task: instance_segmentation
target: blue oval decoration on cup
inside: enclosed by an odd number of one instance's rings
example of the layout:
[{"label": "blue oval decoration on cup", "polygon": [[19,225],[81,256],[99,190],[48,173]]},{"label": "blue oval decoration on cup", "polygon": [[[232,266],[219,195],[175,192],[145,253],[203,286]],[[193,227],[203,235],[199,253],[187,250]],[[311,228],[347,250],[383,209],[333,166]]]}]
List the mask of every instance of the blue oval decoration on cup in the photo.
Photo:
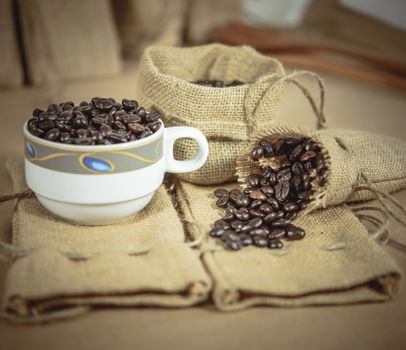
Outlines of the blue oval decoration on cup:
[{"label": "blue oval decoration on cup", "polygon": [[86,156],[81,156],[79,160],[82,166],[87,169],[93,172],[99,173],[103,173],[110,172],[114,169],[114,165],[110,162],[102,159],[93,157],[92,156],[84,155]]},{"label": "blue oval decoration on cup", "polygon": [[35,149],[31,143],[27,142],[26,143],[26,151],[27,153],[30,157],[35,158],[36,154],[36,153]]}]

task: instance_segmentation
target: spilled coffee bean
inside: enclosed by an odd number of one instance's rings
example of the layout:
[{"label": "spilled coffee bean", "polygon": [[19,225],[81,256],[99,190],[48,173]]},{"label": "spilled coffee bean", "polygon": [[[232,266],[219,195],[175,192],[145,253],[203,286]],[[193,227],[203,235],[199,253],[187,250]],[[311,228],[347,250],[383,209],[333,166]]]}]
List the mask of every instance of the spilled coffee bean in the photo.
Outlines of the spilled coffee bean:
[{"label": "spilled coffee bean", "polygon": [[[248,246],[266,247],[270,249],[281,249],[284,245],[283,240],[291,241],[299,240],[305,237],[305,230],[292,224],[300,211],[306,208],[314,191],[313,186],[324,186],[327,180],[328,173],[326,164],[320,148],[317,143],[308,138],[296,139],[289,139],[279,139],[272,142],[264,139],[254,146],[251,152],[251,158],[255,163],[262,159],[265,160],[259,173],[253,172],[246,179],[246,187],[242,190],[238,188],[228,191],[222,188],[215,190],[214,194],[217,198],[217,206],[226,209],[223,218],[218,220],[214,223],[213,229],[209,232],[210,236],[221,239],[230,250],[238,250]],[[272,166],[265,165],[267,158]]]},{"label": "spilled coffee bean", "polygon": [[37,108],[33,110],[32,117],[28,122],[28,129],[33,135],[44,139],[50,141],[68,144],[87,145],[106,145],[118,143],[123,143],[142,139],[151,136],[161,128],[160,115],[157,111],[147,111],[142,107],[138,107],[138,102],[134,100],[124,99],[120,102],[116,102],[113,98],[106,98],[94,97],[89,102],[83,101],[77,106],[71,101],[48,105],[48,109],[44,110]]}]

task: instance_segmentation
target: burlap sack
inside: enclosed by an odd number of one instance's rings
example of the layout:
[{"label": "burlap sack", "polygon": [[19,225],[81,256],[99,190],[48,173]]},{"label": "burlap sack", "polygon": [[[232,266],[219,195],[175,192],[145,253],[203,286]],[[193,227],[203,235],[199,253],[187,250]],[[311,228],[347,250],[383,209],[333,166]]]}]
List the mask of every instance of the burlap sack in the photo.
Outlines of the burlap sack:
[{"label": "burlap sack", "polygon": [[313,187],[315,191],[308,208],[298,215],[303,215],[315,209],[345,202],[352,202],[376,198],[381,199],[386,194],[406,187],[406,143],[396,138],[362,131],[342,129],[329,129],[316,131],[304,130],[287,126],[274,126],[257,133],[252,137],[252,141],[242,153],[237,162],[238,181],[244,186],[247,177],[250,173],[260,171],[261,166],[268,164],[266,159],[259,162],[252,162],[250,152],[254,144],[264,138],[271,141],[281,138],[292,138],[310,137],[318,143],[324,155],[328,169],[328,175],[326,185],[319,187],[317,181],[313,181]]},{"label": "burlap sack", "polygon": [[[303,240],[295,242],[287,242],[284,248],[279,251],[271,250],[266,248],[248,247],[237,252],[224,250],[219,243],[207,235],[212,223],[221,217],[221,210],[216,207],[213,192],[216,187],[205,187],[183,183],[178,192],[178,199],[190,234],[196,239],[200,238],[204,264],[214,281],[213,299],[217,307],[222,310],[235,310],[257,305],[296,306],[330,304],[348,304],[360,302],[375,302],[389,300],[396,294],[399,286],[401,272],[398,266],[373,238],[352,211],[344,205],[319,210],[298,219],[295,223],[306,230],[306,236]],[[225,187],[227,189],[235,188],[236,183]]]},{"label": "burlap sack", "polygon": [[[182,225],[165,189],[161,187],[156,193],[152,202],[140,213],[115,225],[90,227],[73,225],[54,217],[41,206],[35,197],[22,199],[18,203],[13,218],[12,246],[4,246],[15,260],[8,271],[2,308],[9,317],[40,320],[73,314],[98,305],[154,305],[175,307],[193,305],[206,299],[210,290],[211,282],[202,265],[197,254],[184,243],[184,234]],[[8,164],[12,175],[15,191],[25,190],[22,163],[13,161]]]},{"label": "burlap sack", "polygon": [[182,44],[184,26],[185,26],[187,0],[116,0],[111,3],[114,11],[116,24],[121,41],[122,51],[125,58],[132,59],[138,59],[146,47],[153,45],[177,46]]},{"label": "burlap sack", "polygon": [[[205,165],[197,171],[181,175],[181,179],[200,184],[217,184],[233,179],[235,175],[235,158],[244,148],[252,133],[272,124],[276,117],[279,102],[288,84],[292,83],[296,85],[305,93],[318,117],[320,125],[324,123],[322,112],[324,91],[322,82],[315,74],[307,72],[296,72],[286,76],[280,61],[260,54],[250,47],[230,47],[218,44],[187,48],[153,47],[146,49],[140,61],[137,88],[137,96],[143,106],[156,109],[163,113],[166,126],[183,125],[195,127],[201,130],[209,140],[209,156]],[[316,79],[321,90],[320,109],[316,106],[307,89],[297,81],[298,77],[306,75]],[[175,143],[175,158],[180,159],[192,158],[196,151],[195,143],[186,139]],[[191,83],[195,81],[216,79],[226,81],[239,80],[247,83],[239,86],[224,88],[206,87]]]},{"label": "burlap sack", "polygon": [[0,51],[0,62],[3,62],[0,66],[0,87],[5,88],[3,87],[17,86],[23,84],[23,68],[21,64],[20,51],[19,53],[16,31],[16,20],[13,14],[13,0],[2,0],[0,3],[0,41],[2,49]]},{"label": "burlap sack", "polygon": [[119,42],[111,11],[109,0],[73,0],[69,1],[61,0],[25,0],[17,1],[21,20],[21,26],[28,77],[31,83],[38,85],[56,83],[68,80],[116,74],[121,70],[121,62]]}]

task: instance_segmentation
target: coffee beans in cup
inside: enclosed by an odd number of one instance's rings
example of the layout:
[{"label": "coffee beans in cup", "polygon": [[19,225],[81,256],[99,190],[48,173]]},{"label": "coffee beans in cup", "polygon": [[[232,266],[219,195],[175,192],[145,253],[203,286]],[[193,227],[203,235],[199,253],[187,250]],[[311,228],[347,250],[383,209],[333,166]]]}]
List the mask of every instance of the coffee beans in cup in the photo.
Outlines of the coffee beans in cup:
[{"label": "coffee beans in cup", "polygon": [[264,139],[254,146],[251,152],[251,160],[261,163],[261,171],[252,173],[247,177],[244,189],[237,188],[230,191],[219,188],[213,192],[217,199],[216,205],[225,210],[223,217],[215,222],[209,233],[210,236],[221,239],[230,250],[238,250],[246,246],[268,247],[270,249],[279,249],[283,247],[285,241],[291,241],[303,239],[305,235],[304,229],[294,225],[293,222],[300,211],[306,208],[314,191],[315,184],[321,187],[325,185],[327,180],[327,168],[324,157],[318,144],[309,138],[291,139],[279,139],[272,142]]},{"label": "coffee beans in cup", "polygon": [[140,106],[136,100],[127,99],[123,99],[121,103],[112,98],[93,97],[90,102],[84,101],[77,105],[70,101],[57,104],[50,104],[46,110],[35,108],[28,122],[28,129],[33,135],[49,141],[57,142],[66,144],[83,145],[105,145],[128,142],[145,138],[153,134],[160,129],[161,125],[160,119],[161,115],[156,111],[148,111],[144,108]]}]

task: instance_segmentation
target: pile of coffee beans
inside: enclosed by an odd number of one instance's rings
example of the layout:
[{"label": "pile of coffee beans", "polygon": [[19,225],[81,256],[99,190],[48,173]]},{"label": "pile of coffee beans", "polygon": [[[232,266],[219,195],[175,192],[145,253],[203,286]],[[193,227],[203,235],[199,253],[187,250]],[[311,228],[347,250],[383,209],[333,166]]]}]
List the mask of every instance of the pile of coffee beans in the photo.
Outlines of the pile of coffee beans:
[{"label": "pile of coffee beans", "polygon": [[243,190],[237,188],[230,191],[219,188],[213,193],[217,198],[217,206],[225,209],[225,215],[214,223],[214,227],[209,231],[210,236],[220,238],[230,250],[238,250],[246,246],[254,245],[260,247],[267,247],[271,249],[279,249],[283,247],[283,240],[300,240],[306,235],[304,230],[292,224],[300,211],[307,207],[309,199],[314,192],[313,187],[314,182],[317,178],[319,186],[324,186],[327,179],[327,168],[320,148],[317,143],[309,138],[290,139],[279,139],[272,142],[263,139],[251,150],[251,159],[257,163],[262,158],[267,158],[272,166],[263,165],[259,173],[253,172],[247,177],[246,182],[247,187]]},{"label": "pile of coffee beans", "polygon": [[229,83],[225,83],[224,81],[216,80],[198,80],[200,81],[196,81],[193,83],[203,86],[210,87],[214,87],[221,88],[228,87],[239,86],[244,84],[244,82],[237,80],[233,80],[233,81]]},{"label": "pile of coffee beans", "polygon": [[50,104],[46,110],[35,108],[32,114],[32,118],[28,122],[28,129],[34,135],[47,140],[61,143],[79,145],[106,145],[118,143],[123,143],[145,138],[151,135],[160,129],[161,125],[160,119],[161,115],[156,111],[146,111],[144,107],[139,107],[137,100],[124,99],[120,102],[116,102],[113,98],[107,98],[93,97],[90,102],[84,101],[77,106],[71,101],[55,104]]}]

